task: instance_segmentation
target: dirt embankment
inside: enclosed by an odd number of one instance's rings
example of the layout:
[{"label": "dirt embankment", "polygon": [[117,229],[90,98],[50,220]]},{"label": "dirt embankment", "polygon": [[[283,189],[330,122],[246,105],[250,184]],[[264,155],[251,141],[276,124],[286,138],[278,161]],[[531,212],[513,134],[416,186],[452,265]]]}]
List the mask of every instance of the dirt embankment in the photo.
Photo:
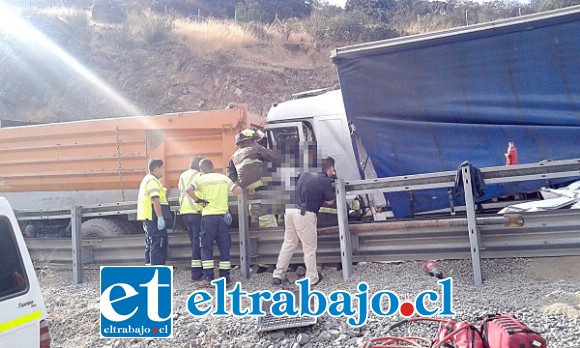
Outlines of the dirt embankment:
[{"label": "dirt embankment", "polygon": [[290,99],[293,93],[330,86],[337,82],[337,76],[329,57],[331,49],[316,49],[305,44],[283,45],[256,41],[238,42],[245,38],[228,33],[212,41],[231,40],[219,48],[211,46],[211,42],[192,41],[195,28],[191,22],[184,33],[176,36],[175,30],[164,32],[167,38],[151,43],[142,40],[143,33],[131,34],[143,24],[136,19],[123,25],[105,25],[88,21],[75,26],[57,18],[29,18],[46,38],[31,42],[18,34],[0,37],[3,44],[0,48],[0,118],[18,120],[48,122],[77,120],[143,114],[156,114],[195,110],[207,110],[223,108],[230,102],[247,103],[250,111],[257,114],[265,115],[271,104]]}]

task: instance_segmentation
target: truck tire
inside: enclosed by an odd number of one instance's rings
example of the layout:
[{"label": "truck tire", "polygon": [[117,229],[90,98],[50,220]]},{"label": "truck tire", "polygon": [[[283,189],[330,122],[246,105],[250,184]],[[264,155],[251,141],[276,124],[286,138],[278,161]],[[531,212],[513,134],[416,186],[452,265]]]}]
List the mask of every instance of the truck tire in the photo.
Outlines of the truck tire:
[{"label": "truck tire", "polygon": [[119,236],[124,235],[126,231],[124,227],[116,221],[111,219],[99,218],[95,218],[86,221],[82,223],[81,227],[81,231],[83,239],[102,238],[100,237]]},{"label": "truck tire", "polygon": [[31,238],[36,238],[37,236],[37,228],[32,224],[27,224],[24,228],[25,235]]},{"label": "truck tire", "polygon": [[125,236],[126,235],[131,235],[141,233],[143,233],[143,230],[141,226],[143,222],[131,221],[130,221],[125,218],[121,217],[113,220],[114,222],[123,227]]}]

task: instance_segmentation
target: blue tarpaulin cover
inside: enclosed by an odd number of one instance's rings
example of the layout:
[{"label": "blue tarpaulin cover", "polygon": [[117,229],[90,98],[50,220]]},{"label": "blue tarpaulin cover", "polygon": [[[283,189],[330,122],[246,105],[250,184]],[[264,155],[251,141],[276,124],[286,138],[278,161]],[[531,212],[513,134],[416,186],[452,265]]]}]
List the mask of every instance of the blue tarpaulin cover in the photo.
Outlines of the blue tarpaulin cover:
[{"label": "blue tarpaulin cover", "polygon": [[[517,148],[520,163],[535,163],[548,159],[568,159],[580,157],[580,5],[562,12],[549,13],[470,27],[337,49],[332,57],[338,71],[347,117],[354,123],[379,177],[384,177],[454,170],[465,160],[477,167],[504,165],[508,141],[514,141]],[[446,190],[415,191],[411,197],[406,193],[388,194],[393,213],[398,217],[410,216],[414,212],[426,211],[450,207]],[[517,184],[489,185],[480,201],[491,198],[539,188],[547,182],[539,181]]]}]

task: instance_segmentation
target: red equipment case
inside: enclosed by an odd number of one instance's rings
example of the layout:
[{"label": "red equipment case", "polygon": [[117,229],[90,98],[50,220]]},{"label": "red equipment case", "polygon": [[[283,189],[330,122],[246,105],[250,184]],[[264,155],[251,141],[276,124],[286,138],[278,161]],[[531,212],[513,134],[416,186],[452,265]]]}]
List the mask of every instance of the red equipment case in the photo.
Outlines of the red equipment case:
[{"label": "red equipment case", "polygon": [[491,316],[484,319],[482,323],[481,331],[487,344],[488,348],[547,348],[546,341],[537,333],[529,328],[514,317],[507,314]]},{"label": "red equipment case", "polygon": [[442,323],[436,335],[436,344],[432,347],[453,348],[486,348],[485,343],[479,331],[472,323],[464,322],[458,322],[450,321],[446,323]]}]

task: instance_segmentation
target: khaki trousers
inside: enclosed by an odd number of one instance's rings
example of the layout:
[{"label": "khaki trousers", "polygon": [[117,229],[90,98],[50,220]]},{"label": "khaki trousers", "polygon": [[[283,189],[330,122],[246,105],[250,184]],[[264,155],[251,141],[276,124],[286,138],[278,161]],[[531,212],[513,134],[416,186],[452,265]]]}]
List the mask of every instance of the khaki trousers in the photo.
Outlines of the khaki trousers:
[{"label": "khaki trousers", "polygon": [[285,279],[285,273],[288,267],[294,252],[297,248],[300,241],[302,245],[304,257],[304,262],[306,266],[306,277],[310,279],[311,284],[317,283],[319,279],[316,265],[317,235],[316,225],[317,221],[316,213],[308,212],[302,217],[299,209],[286,209],[284,218],[285,224],[285,229],[284,240],[279,255],[273,277],[281,279]]}]

